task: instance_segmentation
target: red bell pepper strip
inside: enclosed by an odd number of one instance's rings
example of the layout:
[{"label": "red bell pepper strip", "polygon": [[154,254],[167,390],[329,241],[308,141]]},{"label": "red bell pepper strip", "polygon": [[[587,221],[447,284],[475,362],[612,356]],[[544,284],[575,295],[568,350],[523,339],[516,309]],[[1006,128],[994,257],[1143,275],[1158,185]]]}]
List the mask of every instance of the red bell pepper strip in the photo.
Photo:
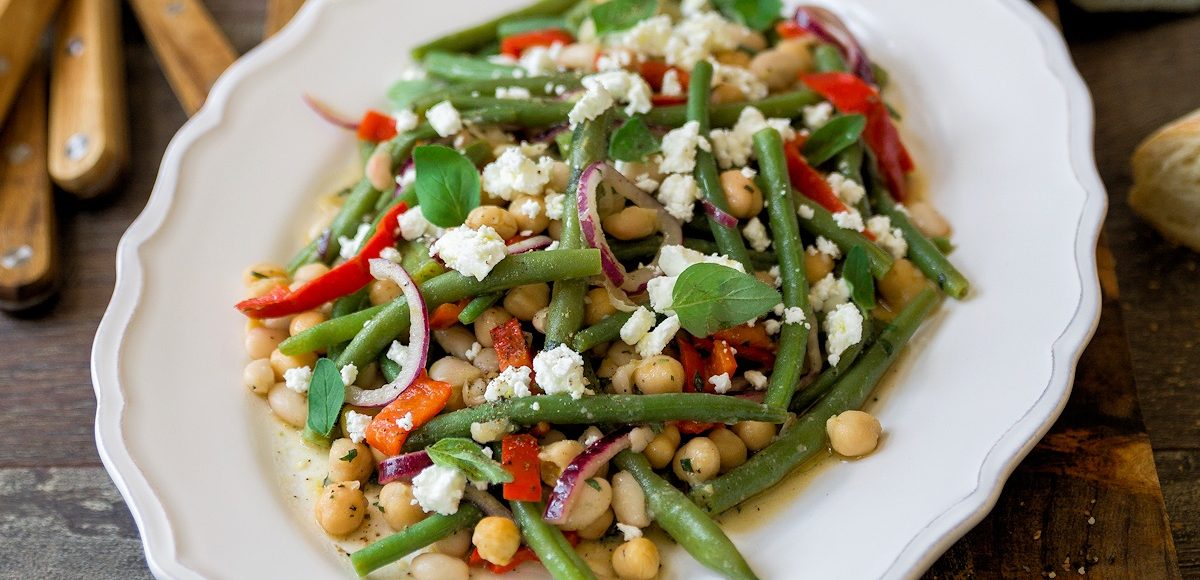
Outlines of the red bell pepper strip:
[{"label": "red bell pepper strip", "polygon": [[430,329],[439,330],[448,328],[459,322],[459,315],[465,307],[470,301],[468,298],[457,302],[445,303],[440,305],[434,309],[430,316]]},{"label": "red bell pepper strip", "polygon": [[702,422],[691,420],[680,420],[675,422],[677,429],[682,433],[691,435],[695,435],[707,432],[717,427],[720,423],[710,422]]},{"label": "red bell pepper strip", "polygon": [[676,337],[680,356],[680,361],[684,369],[685,380],[684,387],[684,392],[704,392],[707,385],[703,362],[697,350],[686,336],[681,334]]},{"label": "red bell pepper strip", "polygon": [[763,349],[774,350],[776,346],[762,325],[740,325],[734,327],[721,330],[713,334],[714,338],[724,341],[736,347],[740,353],[743,347],[751,346]]},{"label": "red bell pepper strip", "polygon": [[652,94],[651,99],[652,105],[656,107],[680,105],[686,103],[688,99],[686,95],[672,95]]},{"label": "red bell pepper strip", "polygon": [[[396,455],[400,453],[409,433],[435,417],[444,409],[452,394],[452,387],[447,383],[431,380],[423,370],[414,383],[402,392],[399,396],[376,415],[366,429],[365,438],[369,445],[388,456]],[[412,429],[401,428],[397,421],[404,419],[411,412]]]},{"label": "red bell pepper strip", "polygon": [[399,215],[406,211],[407,207],[402,201],[393,208],[380,220],[375,232],[364,244],[358,254],[340,265],[294,290],[280,287],[263,296],[239,302],[235,307],[251,318],[275,318],[292,315],[316,308],[325,303],[356,291],[372,281],[368,260],[379,257],[382,249],[395,246],[395,232]]},{"label": "red bell pepper strip", "polygon": [[837,72],[802,75],[801,79],[806,85],[828,100],[841,112],[863,114],[868,121],[862,137],[875,156],[886,183],[893,197],[902,202],[907,196],[906,174],[914,169],[913,161],[904,145],[884,103],[877,89],[853,74]]},{"label": "red bell pepper strip", "polygon": [[[713,341],[713,347],[711,356],[706,367],[706,371],[709,378],[722,375],[727,375],[732,380],[737,370],[737,363],[733,349],[723,340],[718,339]],[[706,387],[710,386],[706,383]]]},{"label": "red bell pepper strip", "polygon": [[787,39],[800,37],[809,34],[794,21],[790,19],[779,21],[775,27],[776,32],[780,38]]},{"label": "red bell pepper strip", "polygon": [[492,329],[491,334],[493,341],[493,347],[496,351],[501,371],[510,367],[519,367],[523,366],[532,368],[532,356],[519,321],[514,318]]},{"label": "red bell pepper strip", "polygon": [[539,447],[537,439],[528,433],[505,436],[502,441],[501,464],[513,477],[513,481],[503,484],[503,496],[505,500],[537,502],[541,500],[540,462],[538,455]]},{"label": "red bell pepper strip", "polygon": [[665,75],[668,71],[675,70],[679,84],[683,91],[683,97],[685,101],[690,80],[690,76],[688,72],[682,69],[671,66],[660,60],[648,60],[640,63],[638,71],[643,78],[655,93],[661,92]]},{"label": "red bell pepper strip", "polygon": [[809,165],[800,152],[799,140],[788,141],[784,146],[785,158],[787,163],[789,176],[792,186],[802,194],[823,207],[833,213],[847,211],[847,207],[836,195],[829,184],[821,174]]},{"label": "red bell pepper strip", "polygon": [[515,58],[520,57],[523,52],[529,48],[536,46],[550,46],[556,43],[565,45],[573,43],[574,39],[569,32],[555,28],[542,29],[512,35],[504,38],[501,42],[500,50],[502,54]]},{"label": "red bell pepper strip", "polygon": [[358,125],[357,135],[360,140],[375,142],[379,142],[391,139],[397,134],[395,117],[373,110],[368,110]]}]

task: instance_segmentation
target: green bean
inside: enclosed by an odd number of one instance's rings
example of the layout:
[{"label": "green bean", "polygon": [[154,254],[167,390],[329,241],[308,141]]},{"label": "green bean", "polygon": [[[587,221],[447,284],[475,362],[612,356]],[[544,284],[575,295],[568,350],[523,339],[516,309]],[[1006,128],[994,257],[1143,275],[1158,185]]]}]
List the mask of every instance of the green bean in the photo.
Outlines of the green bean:
[{"label": "green bean", "polygon": [[[592,120],[581,123],[575,129],[569,162],[571,175],[564,204],[562,232],[560,236],[560,247],[569,249],[586,247],[581,230],[577,191],[582,172],[590,165],[605,158],[607,150],[609,115],[605,114]],[[557,279],[553,285],[546,325],[545,350],[570,341],[571,336],[582,326],[584,315],[584,299],[587,289],[586,279]]]},{"label": "green bean", "polygon": [[400,365],[393,360],[383,356],[379,357],[379,368],[385,379],[389,383],[395,380],[399,375],[402,369]]},{"label": "green bean", "polygon": [[[650,236],[639,240],[624,242],[610,240],[609,244],[614,255],[618,260],[623,262],[640,260],[644,261],[654,257],[662,245],[662,236]],[[748,250],[751,264],[755,270],[765,270],[777,265],[775,253],[767,251],[763,252]],[[707,254],[712,254],[718,252],[716,244],[709,240],[692,237],[685,237],[682,246]]]},{"label": "green bean", "polygon": [[578,352],[584,352],[600,344],[619,339],[622,326],[631,318],[632,313],[619,311],[610,315],[593,325],[576,333],[570,343],[572,348]]},{"label": "green bean", "polygon": [[438,416],[412,433],[405,445],[406,450],[419,450],[442,438],[463,436],[470,437],[470,425],[503,418],[516,425],[532,425],[544,420],[557,425],[631,424],[681,420],[727,423],[749,420],[781,423],[787,416],[786,412],[768,408],[763,405],[746,399],[703,393],[672,393],[668,394],[617,395],[602,394],[573,399],[566,394],[540,395],[503,400],[460,410]]},{"label": "green bean", "polygon": [[627,450],[619,453],[614,459],[617,466],[631,474],[644,492],[646,508],[655,522],[700,563],[727,578],[753,579],[757,577],[734,544],[717,524],[683,493],[655,473],[644,455]]},{"label": "green bean", "polygon": [[837,382],[826,396],[767,447],[751,457],[747,462],[723,475],[693,489],[689,495],[709,513],[718,514],[775,485],[801,464],[825,451],[827,447],[826,422],[833,415],[862,406],[910,338],[938,302],[940,297],[935,289],[927,288],[913,299],[883,331],[877,340]]},{"label": "green bean", "polygon": [[839,247],[845,255],[851,247],[860,246],[866,251],[870,263],[872,274],[878,279],[883,277],[891,269],[893,262],[892,256],[880,248],[859,232],[841,227],[835,222],[831,213],[823,207],[802,196],[793,196],[797,208],[805,207],[812,211],[813,217],[809,218],[801,216],[799,222],[800,227],[814,235],[827,238]]},{"label": "green bean", "polygon": [[816,72],[846,72],[848,69],[844,59],[839,49],[832,44],[822,43],[815,46],[812,50],[813,62]]},{"label": "green bean", "polygon": [[[861,169],[864,155],[864,145],[859,141],[839,153],[835,158],[836,170],[846,178],[860,184],[865,185]],[[855,206],[865,220],[874,213],[868,196],[864,195],[858,201]]]},{"label": "green bean", "polygon": [[[823,100],[818,94],[806,89],[770,96],[757,101],[748,101],[720,104],[712,107],[710,113],[710,121],[713,127],[725,128],[734,126],[743,110],[751,106],[758,109],[767,117],[793,118],[800,114],[803,107],[815,104]],[[656,107],[644,115],[644,119],[648,124],[677,127],[683,125],[687,118],[686,105],[676,105],[664,107]]]},{"label": "green bean", "polygon": [[552,29],[569,30],[566,20],[561,16],[544,17],[512,18],[503,20],[499,24],[497,31],[497,36],[501,38],[524,33]]},{"label": "green bean", "polygon": [[413,109],[420,114],[441,101],[452,99],[453,97],[478,93],[480,97],[493,97],[498,88],[517,87],[525,88],[535,95],[554,95],[557,87],[562,86],[569,90],[578,89],[581,84],[581,76],[574,74],[563,73],[551,75],[515,78],[510,77],[459,82],[445,88],[421,97],[414,101]]},{"label": "green bean", "polygon": [[[508,257],[501,261],[483,281],[450,271],[418,284],[428,307],[433,308],[443,303],[529,284],[568,278],[584,278],[602,273],[598,250],[560,250],[532,252]],[[343,365],[356,360],[355,364],[360,367],[388,347],[393,339],[408,329],[409,320],[407,300],[401,297],[390,303],[369,308],[347,316],[326,321],[282,342],[278,348],[286,354],[298,354],[314,351],[342,341],[355,339],[341,358]]]},{"label": "green bean", "polygon": [[524,70],[517,66],[494,63],[484,58],[461,54],[455,54],[443,52],[431,52],[425,56],[423,63],[427,73],[431,76],[450,81],[473,81],[515,78],[524,75]]},{"label": "green bean", "polygon": [[801,413],[826,394],[843,374],[851,367],[865,349],[875,342],[877,335],[877,325],[873,319],[868,318],[864,323],[863,339],[857,343],[848,347],[841,355],[837,364],[826,368],[813,383],[796,393],[789,404],[789,408],[792,412]]},{"label": "green bean", "polygon": [[[778,265],[777,257],[774,252],[758,251],[752,250],[748,252],[752,266],[757,270],[767,270],[774,266]],[[707,240],[696,238],[685,238],[682,245],[688,248],[707,254],[712,254],[716,252],[717,248],[715,243]]]},{"label": "green bean", "polygon": [[501,22],[539,16],[554,16],[559,15],[571,8],[577,0],[541,0],[530,5],[469,28],[448,34],[414,48],[411,53],[413,60],[420,61],[433,51],[460,52],[468,52],[485,45],[497,38],[498,29]]},{"label": "green bean", "polygon": [[487,309],[493,305],[500,299],[502,294],[498,292],[478,296],[471,300],[460,312],[458,318],[462,324],[467,325],[474,323],[477,318]]},{"label": "green bean", "polygon": [[[688,122],[698,122],[700,135],[708,135],[710,130],[709,109],[710,87],[713,70],[712,63],[702,60],[695,64],[691,72],[687,108]],[[705,199],[719,210],[728,214],[729,205],[719,178],[716,162],[711,152],[698,147],[696,152],[694,176]],[[744,265],[747,271],[751,271],[752,265],[741,233],[736,224],[727,226],[719,222],[712,216],[708,216],[707,221],[720,253]]]},{"label": "green bean", "polygon": [[458,511],[452,515],[434,514],[400,531],[373,543],[351,554],[350,559],[355,571],[360,577],[391,563],[464,529],[472,527],[483,518],[482,512],[474,505],[464,502],[459,505]]},{"label": "green bean", "polygon": [[805,274],[805,256],[793,200],[795,196],[790,183],[781,135],[775,129],[765,128],[756,133],[753,138],[755,152],[759,161],[759,168],[767,185],[766,194],[769,219],[775,248],[780,267],[784,308],[800,308],[805,316],[802,323],[783,324],[780,335],[777,359],[768,385],[765,403],[772,408],[785,409],[795,392],[804,366],[811,325],[817,321],[808,300],[808,286]]},{"label": "green bean", "polygon": [[907,258],[929,279],[933,281],[948,295],[957,299],[963,299],[969,291],[969,281],[949,260],[939,249],[935,243],[928,238],[914,225],[882,186],[873,187],[872,201],[882,214],[888,216],[893,226],[901,230],[908,245]]},{"label": "green bean", "polygon": [[[368,288],[363,288],[356,292],[338,299],[334,302],[329,319],[339,318],[361,310],[368,301],[369,293]],[[345,343],[338,344],[329,346],[327,351],[326,356],[335,360],[345,347]]]},{"label": "green bean", "polygon": [[535,553],[542,564],[555,580],[580,580],[595,579],[590,567],[586,564],[566,539],[560,529],[545,522],[542,518],[543,507],[540,502],[511,501],[510,504],[514,518],[526,543]]},{"label": "green bean", "polygon": [[574,103],[567,101],[540,99],[504,99],[491,96],[480,96],[474,97],[467,94],[456,94],[448,99],[457,109],[465,111],[478,110],[489,110],[508,114],[506,122],[526,127],[545,127],[560,124],[565,120]]},{"label": "green bean", "polygon": [[446,269],[435,259],[430,256],[428,246],[420,241],[403,241],[397,244],[398,249],[401,253],[401,265],[408,274],[419,284],[445,273]]}]

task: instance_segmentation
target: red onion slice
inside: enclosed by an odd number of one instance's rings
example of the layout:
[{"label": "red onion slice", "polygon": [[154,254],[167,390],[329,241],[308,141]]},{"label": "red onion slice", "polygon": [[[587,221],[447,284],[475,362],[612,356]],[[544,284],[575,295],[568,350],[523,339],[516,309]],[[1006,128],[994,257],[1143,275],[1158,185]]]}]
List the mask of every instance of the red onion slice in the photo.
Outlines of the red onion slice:
[{"label": "red onion slice", "polygon": [[375,258],[369,261],[371,274],[378,279],[387,279],[399,284],[409,305],[410,317],[409,339],[406,360],[400,361],[401,371],[395,380],[376,389],[364,390],[355,386],[347,386],[346,403],[357,406],[370,407],[384,406],[391,402],[412,384],[424,368],[428,357],[430,330],[426,305],[414,281],[402,267],[388,260]]},{"label": "red onion slice", "polygon": [[410,480],[426,468],[434,464],[425,451],[417,451],[410,453],[389,457],[378,464],[378,479],[380,484],[385,484],[395,481]]},{"label": "red onion slice", "polygon": [[718,207],[707,199],[703,199],[701,203],[707,216],[711,218],[724,228],[736,228],[738,221],[735,217]]},{"label": "red onion slice", "polygon": [[356,131],[359,125],[358,121],[350,119],[338,113],[322,101],[308,94],[303,94],[302,98],[306,105],[320,117],[327,122],[333,125],[347,130]]},{"label": "red onion slice", "polygon": [[871,84],[876,84],[870,62],[861,46],[842,20],[835,14],[827,9],[813,6],[802,6],[797,8],[793,21],[802,29],[827,42],[834,44],[839,48],[853,72],[865,81]]},{"label": "red onion slice", "polygon": [[553,239],[544,235],[538,235],[507,245],[507,251],[509,255],[515,255],[546,248],[553,243]]},{"label": "red onion slice", "polygon": [[630,435],[633,431],[633,427],[624,427],[592,443],[566,466],[549,495],[543,515],[543,520],[556,525],[562,525],[566,522],[578,493],[579,486],[597,473],[602,466],[621,451],[630,448],[632,444]]}]

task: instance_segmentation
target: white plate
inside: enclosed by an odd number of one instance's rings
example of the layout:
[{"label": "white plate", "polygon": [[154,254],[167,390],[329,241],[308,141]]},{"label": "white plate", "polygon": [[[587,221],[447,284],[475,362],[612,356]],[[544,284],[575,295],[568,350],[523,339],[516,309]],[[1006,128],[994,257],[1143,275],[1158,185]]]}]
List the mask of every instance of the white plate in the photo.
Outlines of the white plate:
[{"label": "white plate", "polygon": [[[874,409],[888,431],[880,451],[864,460],[819,470],[790,501],[781,502],[759,526],[734,525],[733,538],[762,577],[854,578],[915,576],[988,512],[1009,473],[1050,425],[1067,399],[1076,359],[1093,330],[1100,310],[1093,249],[1107,200],[1091,159],[1091,103],[1058,35],[1024,0],[943,1],[844,0],[836,5],[878,61],[889,69],[906,114],[904,129],[928,182],[931,198],[957,227],[955,261],[975,285],[969,301],[946,304],[918,337]],[[236,63],[215,86],[206,105],[171,141],[149,204],[120,242],[116,291],[97,334],[91,367],[98,401],[97,442],[106,466],[132,509],[154,574],[164,577],[350,577],[348,565],[278,491],[270,431],[263,428],[263,405],[240,386],[242,321],[232,305],[240,296],[240,271],[261,259],[287,260],[316,195],[333,186],[354,152],[353,139],[307,112],[299,97],[309,90],[345,112],[383,104],[383,91],[407,64],[407,46],[502,11],[525,0],[442,0],[426,3],[379,0],[311,1],[288,29]],[[666,577],[691,578],[706,573],[675,549],[664,567]]]}]

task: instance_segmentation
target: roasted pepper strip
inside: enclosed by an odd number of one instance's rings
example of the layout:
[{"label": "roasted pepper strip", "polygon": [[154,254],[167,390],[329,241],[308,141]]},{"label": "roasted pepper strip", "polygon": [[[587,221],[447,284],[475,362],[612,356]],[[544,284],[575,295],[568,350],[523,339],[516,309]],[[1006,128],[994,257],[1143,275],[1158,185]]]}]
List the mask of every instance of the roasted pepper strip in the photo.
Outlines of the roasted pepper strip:
[{"label": "roasted pepper strip", "polygon": [[470,301],[470,299],[466,299],[456,302],[446,303],[442,304],[435,308],[430,317],[430,325],[431,329],[438,330],[448,328],[459,322],[459,316],[464,308]]},{"label": "roasted pepper strip", "polygon": [[784,149],[788,172],[788,176],[792,186],[801,193],[832,213],[847,211],[847,207],[836,195],[829,184],[821,174],[807,163],[800,151],[801,145],[797,139],[784,144]]},{"label": "roasted pepper strip", "polygon": [[[377,414],[367,427],[365,437],[368,445],[389,456],[399,454],[410,432],[423,425],[437,415],[444,409],[452,394],[452,388],[448,383],[432,380],[423,371],[414,383],[406,389],[393,401]],[[412,428],[404,428],[398,422],[412,422]]]},{"label": "roasted pepper strip", "polygon": [[368,110],[358,125],[357,135],[360,140],[376,143],[389,140],[397,135],[396,124],[395,118],[389,115],[373,110]]},{"label": "roasted pepper strip", "polygon": [[513,481],[503,484],[503,498],[512,501],[541,501],[540,461],[538,456],[539,448],[537,439],[531,435],[525,434],[505,436],[502,441],[501,464],[513,477]]},{"label": "roasted pepper strip", "polygon": [[525,50],[537,46],[551,46],[556,43],[565,45],[573,43],[574,39],[569,32],[555,28],[531,31],[512,35],[505,38],[501,41],[500,48],[501,53],[515,58],[520,57]]},{"label": "roasted pepper strip", "polygon": [[506,368],[524,366],[532,368],[532,356],[519,321],[514,318],[492,329],[491,334],[493,341],[493,347],[496,351],[501,372]]},{"label": "roasted pepper strip", "polygon": [[375,232],[365,243],[357,255],[293,291],[281,286],[263,296],[242,301],[235,306],[246,315],[252,318],[275,318],[292,315],[319,307],[323,304],[359,290],[372,280],[369,267],[369,259],[378,258],[383,248],[394,247],[398,216],[407,210],[405,203],[399,203],[384,216]]},{"label": "roasted pepper strip", "polygon": [[[726,341],[718,339],[713,342],[713,347],[711,357],[707,365],[707,373],[709,378],[725,374],[732,380],[737,370],[737,363],[733,349],[729,345]],[[712,388],[711,383],[707,383],[705,388]]]},{"label": "roasted pepper strip", "polygon": [[688,338],[681,333],[677,337],[677,343],[680,354],[680,361],[684,369],[684,392],[705,392],[706,378],[704,374],[704,365],[699,353]]}]

